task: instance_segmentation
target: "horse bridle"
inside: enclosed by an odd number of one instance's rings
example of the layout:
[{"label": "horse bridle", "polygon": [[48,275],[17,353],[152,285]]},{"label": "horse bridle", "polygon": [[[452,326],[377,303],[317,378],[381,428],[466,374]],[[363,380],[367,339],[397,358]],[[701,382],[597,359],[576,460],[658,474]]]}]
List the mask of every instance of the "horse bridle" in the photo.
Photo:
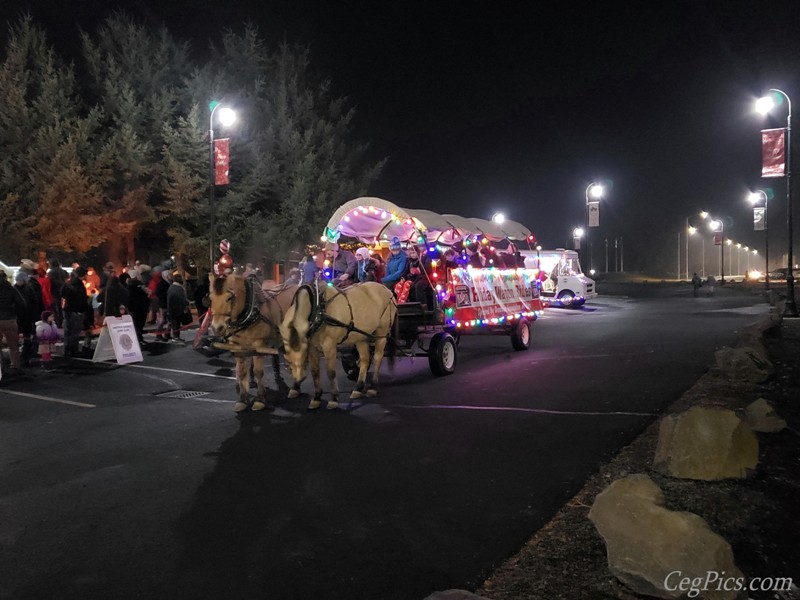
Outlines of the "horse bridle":
[{"label": "horse bridle", "polygon": [[244,281],[246,300],[245,310],[240,312],[235,321],[231,319],[233,312],[233,306],[236,300],[236,293],[230,289],[226,290],[229,295],[227,301],[230,305],[231,309],[227,314],[221,314],[218,316],[228,317],[226,323],[226,331],[224,337],[226,340],[242,330],[246,329],[258,321],[264,322],[276,328],[276,324],[267,316],[262,314],[259,309],[260,306],[256,300],[256,291],[252,280],[245,277]]}]

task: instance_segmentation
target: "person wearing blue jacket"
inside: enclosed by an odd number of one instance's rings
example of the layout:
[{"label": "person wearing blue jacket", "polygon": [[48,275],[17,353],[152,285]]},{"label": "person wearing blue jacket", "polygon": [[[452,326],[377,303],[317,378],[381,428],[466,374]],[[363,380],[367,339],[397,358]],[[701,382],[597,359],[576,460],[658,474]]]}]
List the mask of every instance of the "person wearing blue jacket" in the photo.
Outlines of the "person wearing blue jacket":
[{"label": "person wearing blue jacket", "polygon": [[382,279],[382,283],[392,290],[397,283],[406,273],[408,269],[408,260],[406,254],[402,249],[399,239],[395,236],[392,240],[390,246],[390,256],[386,265],[386,273]]}]

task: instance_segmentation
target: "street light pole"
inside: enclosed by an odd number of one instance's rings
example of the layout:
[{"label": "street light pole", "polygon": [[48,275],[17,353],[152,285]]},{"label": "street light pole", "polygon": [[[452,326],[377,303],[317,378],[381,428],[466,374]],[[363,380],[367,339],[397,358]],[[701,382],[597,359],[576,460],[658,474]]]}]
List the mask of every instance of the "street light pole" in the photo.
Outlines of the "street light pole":
[{"label": "street light pole", "polygon": [[[791,100],[787,94],[779,89],[772,88],[768,91],[781,95],[787,100],[787,119],[785,149],[786,151],[786,186],[787,208],[788,251],[787,262],[787,294],[783,316],[787,318],[800,318],[795,301],[793,267],[793,234],[792,211],[791,184]],[[770,96],[759,99],[756,105],[757,110],[763,114],[770,111],[774,106],[774,99]]]},{"label": "street light pole", "polygon": [[592,226],[590,222],[590,196],[599,202],[603,195],[604,191],[603,186],[593,182],[588,185],[585,191],[586,207],[586,229],[585,233],[586,237],[587,257],[589,271],[592,271],[592,253],[589,233]]},{"label": "street light pole", "polygon": [[209,117],[209,199],[210,221],[209,262],[210,272],[213,273],[214,259],[215,231],[216,226],[215,221],[215,198],[216,176],[215,159],[214,136],[213,122],[216,111],[220,108],[220,119],[223,125],[231,125],[235,120],[235,114],[230,108],[221,108],[222,104],[216,100],[209,103],[210,114]]}]

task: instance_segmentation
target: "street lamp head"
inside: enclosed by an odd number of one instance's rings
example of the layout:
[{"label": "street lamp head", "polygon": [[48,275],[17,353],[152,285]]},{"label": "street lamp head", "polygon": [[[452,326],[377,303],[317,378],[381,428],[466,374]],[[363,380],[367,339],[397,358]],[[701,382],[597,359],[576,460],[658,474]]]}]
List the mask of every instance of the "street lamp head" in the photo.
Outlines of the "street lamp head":
[{"label": "street lamp head", "polygon": [[757,249],[753,249],[752,253],[754,254],[752,255],[756,255],[758,254],[758,250]]},{"label": "street lamp head", "polygon": [[744,250],[747,251],[749,251],[749,247],[748,246],[744,246]]},{"label": "street lamp head", "polygon": [[602,185],[598,184],[591,184],[588,190],[588,195],[595,199],[599,199],[603,197],[604,193],[604,189]]},{"label": "street lamp head", "polygon": [[737,243],[736,245],[737,249],[741,249],[742,247],[741,243]]},{"label": "street lamp head", "polygon": [[730,246],[733,243],[732,240],[728,239],[726,240],[726,244]]},{"label": "street lamp head", "polygon": [[505,219],[505,217],[503,213],[497,212],[499,213],[495,213],[492,217],[492,221],[497,224],[499,225],[504,223]]},{"label": "street lamp head", "polygon": [[772,96],[766,96],[759,98],[756,102],[755,107],[756,111],[763,115],[765,115],[771,111],[775,107],[775,102]]},{"label": "street lamp head", "polygon": [[701,211],[699,214],[699,215],[702,219],[706,219],[709,217],[709,213],[705,211]]},{"label": "street lamp head", "polygon": [[222,125],[227,127],[233,124],[236,120],[236,113],[231,109],[227,107],[223,107],[219,109],[219,120]]},{"label": "street lamp head", "polygon": [[722,221],[718,220],[712,220],[709,224],[709,229],[713,232],[721,231],[723,227],[723,225]]},{"label": "street lamp head", "polygon": [[691,227],[688,227],[688,231],[689,235],[693,235],[697,230],[698,229],[693,226],[689,226]]},{"label": "street lamp head", "polygon": [[748,199],[752,204],[756,204],[765,196],[764,192],[753,192],[748,195]]},{"label": "street lamp head", "polygon": [[582,227],[578,227],[573,230],[573,236],[574,238],[579,239],[583,237],[584,233],[584,229]]}]

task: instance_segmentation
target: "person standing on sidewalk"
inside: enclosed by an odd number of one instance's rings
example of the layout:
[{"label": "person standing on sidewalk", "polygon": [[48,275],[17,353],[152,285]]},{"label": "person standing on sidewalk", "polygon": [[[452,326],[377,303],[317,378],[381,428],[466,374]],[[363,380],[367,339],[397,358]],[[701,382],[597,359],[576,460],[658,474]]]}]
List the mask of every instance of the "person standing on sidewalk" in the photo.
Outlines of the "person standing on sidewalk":
[{"label": "person standing on sidewalk", "polygon": [[[180,334],[180,330],[186,319],[184,316],[188,313],[190,306],[183,284],[183,277],[179,274],[174,276],[172,284],[169,287],[167,294],[167,302],[169,319],[171,330],[172,342],[181,342]],[[191,322],[191,313],[187,321]]]},{"label": "person standing on sidewalk", "polygon": [[716,280],[713,274],[709,274],[709,275],[706,281],[707,291],[707,296],[713,297],[714,293],[714,289],[716,282]]},{"label": "person standing on sidewalk", "polygon": [[85,273],[84,268],[78,268],[72,272],[69,279],[65,284],[62,290],[61,297],[64,301],[64,321],[65,357],[78,356],[80,352],[79,345],[81,332],[84,328],[84,320],[88,305],[88,297],[86,288],[81,278]]},{"label": "person standing on sidewalk", "polygon": [[17,324],[17,316],[24,311],[24,300],[16,289],[9,283],[6,272],[0,269],[0,342],[4,338],[9,348],[9,352],[12,370],[20,370],[19,337],[19,332]]},{"label": "person standing on sidewalk", "polygon": [[51,268],[47,275],[50,281],[50,289],[53,301],[53,305],[52,309],[55,315],[55,321],[58,327],[63,327],[63,310],[61,302],[63,289],[68,279],[68,274],[61,266],[57,259],[51,260]]},{"label": "person standing on sidewalk", "polygon": [[21,367],[29,367],[31,359],[36,352],[35,324],[42,311],[36,312],[42,307],[41,296],[38,290],[38,283],[35,289],[28,275],[24,270],[20,270],[15,277],[15,288],[24,300],[24,308],[17,316],[17,325],[22,338]]},{"label": "person standing on sidewalk", "polygon": [[159,273],[159,279],[156,289],[156,294],[158,302],[158,307],[156,327],[156,339],[166,341],[170,340],[169,327],[168,294],[170,287],[171,276],[168,270],[165,269]]},{"label": "person standing on sidewalk", "polygon": [[43,369],[47,370],[51,369],[53,346],[59,339],[59,332],[54,320],[54,316],[52,311],[46,310],[41,314],[41,320],[36,323],[36,334],[39,346],[40,364]]}]

